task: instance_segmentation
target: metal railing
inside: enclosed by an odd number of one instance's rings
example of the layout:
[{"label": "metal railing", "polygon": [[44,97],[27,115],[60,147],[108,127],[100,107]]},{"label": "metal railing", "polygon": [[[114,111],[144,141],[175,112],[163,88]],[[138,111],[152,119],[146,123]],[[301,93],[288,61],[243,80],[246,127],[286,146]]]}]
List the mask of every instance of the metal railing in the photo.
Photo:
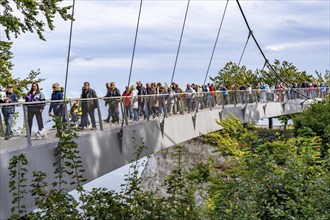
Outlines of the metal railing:
[{"label": "metal railing", "polygon": [[[54,124],[52,120],[52,116],[48,114],[50,105],[56,103],[63,107],[62,120],[67,122],[69,126],[79,127],[83,129],[89,128],[94,129],[96,128],[90,127],[93,123],[86,112],[86,106],[93,101],[95,109],[90,112],[94,112],[97,129],[102,131],[104,128],[115,127],[121,127],[144,120],[148,121],[160,117],[164,120],[167,117],[178,114],[194,114],[204,109],[211,109],[215,107],[224,107],[227,105],[249,104],[248,103],[286,102],[292,99],[321,98],[329,94],[329,89],[324,89],[317,88],[313,89],[281,90],[245,90],[205,92],[181,93],[167,93],[138,96],[103,97],[86,99],[75,98],[64,101],[64,100],[36,102],[24,102],[0,104],[0,108],[6,108],[6,106],[15,106],[16,109],[12,131],[14,137],[26,137],[28,147],[45,142],[56,140],[56,131],[52,128]],[[42,105],[44,110],[41,114],[43,121],[43,126],[48,132],[49,139],[38,138],[34,138],[34,134],[39,132],[34,119],[34,125],[29,129],[28,123],[29,111],[36,105]],[[2,115],[0,115],[0,132],[4,138],[6,127]],[[87,116],[87,123],[83,128],[81,122]],[[110,114],[111,121],[103,120]],[[11,139],[5,142],[11,142]]]}]

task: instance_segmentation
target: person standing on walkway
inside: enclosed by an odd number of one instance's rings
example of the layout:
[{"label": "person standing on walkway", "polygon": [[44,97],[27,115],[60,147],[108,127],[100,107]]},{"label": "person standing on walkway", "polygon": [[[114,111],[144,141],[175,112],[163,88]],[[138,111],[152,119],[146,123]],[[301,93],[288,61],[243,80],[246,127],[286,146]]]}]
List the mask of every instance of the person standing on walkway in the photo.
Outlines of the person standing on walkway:
[{"label": "person standing on walkway", "polygon": [[[45,103],[40,103],[42,104],[31,104],[27,105],[27,108],[28,124],[30,131],[30,135],[31,133],[33,122],[33,117],[36,116],[36,118],[38,125],[39,133],[44,128],[43,124],[42,113],[44,109]],[[40,91],[39,86],[37,83],[32,83],[31,89],[26,95],[26,102],[36,102],[45,101],[45,97],[43,93]]]},{"label": "person standing on walkway", "polygon": [[[94,111],[98,106],[98,100],[96,99],[92,99],[94,100],[81,100],[82,114],[81,125],[80,123],[79,129],[83,130],[88,124],[88,115],[90,116],[92,127],[91,129],[94,130],[96,129],[96,124]],[[96,92],[92,89],[90,87],[90,83],[85,81],[81,96],[82,99],[88,99],[97,98]]]},{"label": "person standing on walkway", "polygon": [[189,114],[192,109],[193,111],[192,107],[192,104],[194,96],[195,90],[192,89],[190,84],[187,84],[186,91],[185,89],[186,97],[186,102],[188,110],[188,112]]},{"label": "person standing on walkway", "polygon": [[131,103],[131,90],[129,86],[127,86],[126,85],[125,90],[122,95],[123,99],[124,107],[124,111],[125,115],[131,119],[132,121],[133,117],[133,111]]},{"label": "person standing on walkway", "polygon": [[226,87],[222,84],[220,84],[220,90],[222,94],[223,102],[222,104],[225,105],[229,104],[228,103],[228,91]]},{"label": "person standing on walkway", "polygon": [[139,92],[136,87],[135,85],[131,85],[131,104],[133,111],[133,121],[138,121],[139,119],[139,103],[138,92]]},{"label": "person standing on walkway", "polygon": [[111,82],[110,84],[110,88],[107,93],[106,97],[111,97],[111,99],[109,99],[109,105],[111,113],[112,119],[112,123],[119,123],[119,115],[118,104],[120,101],[121,93],[120,95],[120,90],[115,86],[115,82]]},{"label": "person standing on walkway", "polygon": [[141,81],[137,81],[136,84],[137,84],[136,89],[138,90],[138,94],[139,98],[138,97],[139,112],[139,116],[143,116],[141,115],[143,114],[145,120],[147,117],[148,111],[147,113],[146,99],[148,99],[144,96],[147,95],[147,91],[145,87],[142,85]]},{"label": "person standing on walkway", "polygon": [[[13,135],[12,126],[15,110],[15,105],[6,105],[8,106],[3,106],[1,110],[3,115],[6,128],[5,133],[5,140],[9,140],[12,136]],[[1,100],[1,103],[13,103],[18,102],[18,100],[17,96],[13,91],[13,87],[10,83],[9,85],[8,83],[6,92],[5,94],[6,96],[4,100]]]},{"label": "person standing on walkway", "polygon": [[[63,107],[63,103],[59,102],[52,102],[51,104],[50,102],[49,112],[48,112],[50,116],[53,110],[53,112],[54,116],[59,117],[57,118],[62,119],[64,109]],[[59,87],[59,83],[55,82],[52,86],[53,91],[51,96],[51,100],[53,101],[58,100],[63,100],[63,94]]]},{"label": "person standing on walkway", "polygon": [[[109,123],[110,122],[111,112],[110,103],[109,105],[110,101],[111,100],[107,99],[105,101],[105,106],[108,106],[108,114],[107,118],[102,121]],[[108,81],[105,85],[107,90],[106,96],[107,95],[109,90],[110,90],[110,84]]]}]

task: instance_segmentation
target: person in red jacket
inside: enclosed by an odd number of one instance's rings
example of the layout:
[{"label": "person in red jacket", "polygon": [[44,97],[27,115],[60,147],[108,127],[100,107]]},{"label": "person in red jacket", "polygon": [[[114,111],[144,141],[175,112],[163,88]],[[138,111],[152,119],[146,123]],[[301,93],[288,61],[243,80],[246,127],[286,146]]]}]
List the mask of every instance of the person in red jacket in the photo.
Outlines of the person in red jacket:
[{"label": "person in red jacket", "polygon": [[132,121],[133,116],[132,118],[132,114],[133,115],[131,103],[131,91],[129,86],[127,86],[126,85],[125,90],[122,95],[124,103],[125,113]]}]

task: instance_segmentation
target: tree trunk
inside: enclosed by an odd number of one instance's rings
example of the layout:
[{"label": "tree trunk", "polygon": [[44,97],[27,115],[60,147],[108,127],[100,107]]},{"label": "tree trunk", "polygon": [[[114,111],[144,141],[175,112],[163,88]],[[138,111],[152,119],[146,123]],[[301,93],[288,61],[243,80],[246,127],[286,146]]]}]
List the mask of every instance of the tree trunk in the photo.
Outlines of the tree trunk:
[{"label": "tree trunk", "polygon": [[269,118],[269,124],[268,128],[271,129],[273,129],[273,118]]}]

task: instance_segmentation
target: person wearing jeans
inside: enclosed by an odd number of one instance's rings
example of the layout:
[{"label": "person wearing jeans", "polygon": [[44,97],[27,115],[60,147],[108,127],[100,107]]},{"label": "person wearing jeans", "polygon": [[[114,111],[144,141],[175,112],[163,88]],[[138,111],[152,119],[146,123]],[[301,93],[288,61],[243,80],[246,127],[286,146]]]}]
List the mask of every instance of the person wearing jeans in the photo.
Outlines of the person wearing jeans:
[{"label": "person wearing jeans", "polygon": [[[30,135],[32,130],[33,120],[34,116],[36,116],[39,131],[40,131],[44,128],[43,124],[42,113],[44,109],[45,104],[43,103],[41,104],[31,104],[27,105],[28,114],[27,112],[28,118],[28,124],[30,131]],[[40,91],[39,86],[37,83],[32,83],[31,89],[26,95],[26,102],[34,102],[45,101],[45,97],[43,93]]]},{"label": "person wearing jeans", "polygon": [[[83,130],[88,124],[88,115],[90,116],[92,127],[91,129],[94,130],[96,129],[96,124],[94,111],[98,106],[98,100],[96,99],[92,99],[94,100],[82,100],[81,102],[82,110],[82,114],[81,123],[79,127],[80,130]],[[82,99],[86,99],[97,98],[96,92],[92,89],[90,87],[90,83],[85,81],[81,96]]]},{"label": "person wearing jeans", "polygon": [[[5,135],[5,140],[9,140],[12,136],[13,135],[12,126],[15,110],[15,106],[13,105],[2,106],[2,113],[3,115],[6,128]],[[7,87],[6,94],[6,96],[4,100],[1,100],[2,103],[13,103],[18,102],[18,100],[17,96],[13,91],[13,87],[10,83]]]},{"label": "person wearing jeans", "polygon": [[133,121],[138,121],[139,119],[139,112],[138,114],[139,109],[138,94],[138,90],[137,90],[135,85],[132,85],[131,88],[131,104],[133,111]]}]

